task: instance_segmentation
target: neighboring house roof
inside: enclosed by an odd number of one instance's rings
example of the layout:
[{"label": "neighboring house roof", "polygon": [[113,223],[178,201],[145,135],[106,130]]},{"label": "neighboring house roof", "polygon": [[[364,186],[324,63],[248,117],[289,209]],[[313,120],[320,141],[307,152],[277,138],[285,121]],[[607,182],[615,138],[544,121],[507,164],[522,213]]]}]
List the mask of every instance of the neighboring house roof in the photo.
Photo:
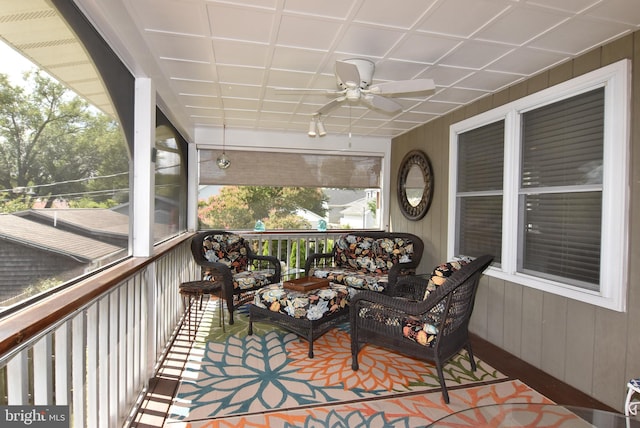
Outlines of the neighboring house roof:
[{"label": "neighboring house roof", "polygon": [[349,204],[342,211],[341,209],[341,214],[345,216],[349,216],[362,215],[364,210],[367,208],[366,202],[367,204],[366,198],[363,198],[353,201]]},{"label": "neighboring house roof", "polygon": [[129,216],[109,209],[81,208],[72,208],[68,209],[32,209],[15,215],[26,217],[32,216],[47,219],[53,224],[55,222],[64,223],[68,225],[87,230],[93,233],[120,235],[126,237],[129,233]]},{"label": "neighboring house roof", "polygon": [[0,240],[8,240],[43,250],[46,250],[69,256],[84,262],[89,262],[107,257],[115,253],[123,251],[123,248],[62,230],[10,214],[2,214],[0,218]]},{"label": "neighboring house roof", "polygon": [[341,189],[323,189],[328,198],[327,207],[328,205],[328,219],[329,223],[336,224],[340,222],[341,212],[344,208],[354,201],[364,197],[365,195],[365,190]]},{"label": "neighboring house roof", "polygon": [[297,215],[303,218],[308,221],[312,222],[316,222],[322,219],[323,219],[323,217],[313,212],[303,208],[299,208],[301,209],[296,210],[296,215]]}]

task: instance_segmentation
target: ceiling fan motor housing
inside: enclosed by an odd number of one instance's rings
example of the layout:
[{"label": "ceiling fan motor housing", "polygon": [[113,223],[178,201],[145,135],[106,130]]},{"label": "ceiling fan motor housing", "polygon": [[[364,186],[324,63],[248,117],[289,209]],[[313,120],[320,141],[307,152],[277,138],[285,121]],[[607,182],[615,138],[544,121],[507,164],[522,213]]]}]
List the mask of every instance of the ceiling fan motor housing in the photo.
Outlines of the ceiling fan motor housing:
[{"label": "ceiling fan motor housing", "polygon": [[[343,62],[349,63],[355,65],[357,68],[360,76],[359,89],[367,89],[372,82],[375,66],[373,62],[369,60],[360,58],[354,58],[343,60]],[[341,80],[339,76],[337,76],[337,82],[339,87],[343,90],[350,88],[347,84]]]}]

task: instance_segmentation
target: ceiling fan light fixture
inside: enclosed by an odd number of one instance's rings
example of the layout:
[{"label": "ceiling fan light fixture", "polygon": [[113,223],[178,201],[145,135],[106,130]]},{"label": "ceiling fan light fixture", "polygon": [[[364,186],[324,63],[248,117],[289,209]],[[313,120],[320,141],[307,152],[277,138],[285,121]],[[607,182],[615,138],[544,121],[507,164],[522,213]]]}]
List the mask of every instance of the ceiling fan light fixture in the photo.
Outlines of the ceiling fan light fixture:
[{"label": "ceiling fan light fixture", "polygon": [[326,129],[322,121],[319,119],[317,123],[317,126],[318,136],[321,137],[325,136],[327,132],[326,133]]},{"label": "ceiling fan light fixture", "polygon": [[315,137],[317,136],[316,127],[317,129],[316,123],[316,119],[317,118],[313,117],[310,122],[308,132],[308,136],[311,137]]}]

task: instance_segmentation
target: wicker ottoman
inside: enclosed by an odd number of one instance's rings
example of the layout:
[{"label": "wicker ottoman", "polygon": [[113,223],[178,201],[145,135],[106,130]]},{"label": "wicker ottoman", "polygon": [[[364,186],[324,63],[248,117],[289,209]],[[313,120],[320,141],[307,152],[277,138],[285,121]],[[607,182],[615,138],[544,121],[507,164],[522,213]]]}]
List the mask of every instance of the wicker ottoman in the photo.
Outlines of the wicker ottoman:
[{"label": "wicker ottoman", "polygon": [[252,334],[253,327],[252,323],[258,321],[265,321],[277,325],[306,339],[309,343],[309,358],[313,358],[313,341],[348,317],[349,311],[350,289],[345,285],[331,284],[326,288],[316,289],[308,292],[296,291],[283,288],[282,284],[272,284],[257,291],[249,310],[249,327],[248,334]]}]

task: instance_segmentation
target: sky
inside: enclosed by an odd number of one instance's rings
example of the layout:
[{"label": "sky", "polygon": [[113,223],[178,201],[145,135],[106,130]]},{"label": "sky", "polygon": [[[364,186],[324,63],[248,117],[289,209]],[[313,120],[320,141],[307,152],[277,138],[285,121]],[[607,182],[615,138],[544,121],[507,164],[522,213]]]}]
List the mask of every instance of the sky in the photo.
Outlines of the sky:
[{"label": "sky", "polygon": [[9,76],[11,83],[15,85],[22,81],[22,73],[29,70],[35,66],[12,48],[8,46],[0,38],[0,72]]}]

